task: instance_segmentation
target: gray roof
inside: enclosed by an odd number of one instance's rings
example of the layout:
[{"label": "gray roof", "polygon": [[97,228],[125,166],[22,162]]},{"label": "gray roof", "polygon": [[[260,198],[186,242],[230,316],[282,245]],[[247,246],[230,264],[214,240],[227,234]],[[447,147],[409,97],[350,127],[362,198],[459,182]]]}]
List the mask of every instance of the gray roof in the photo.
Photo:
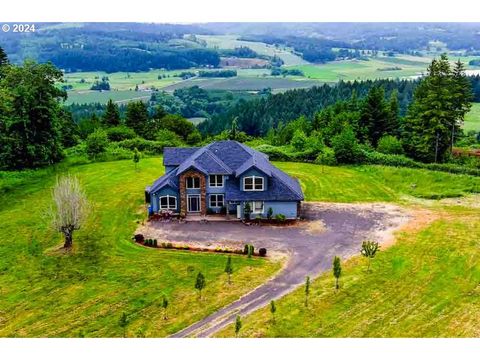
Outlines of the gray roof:
[{"label": "gray roof", "polygon": [[205,174],[233,175],[237,177],[254,167],[268,176],[267,190],[259,192],[247,192],[240,190],[240,186],[230,181],[226,182],[226,200],[236,201],[241,200],[302,201],[303,195],[299,182],[274,166],[269,161],[267,155],[246,146],[236,141],[227,140],[214,142],[201,148],[164,148],[164,166],[179,166],[158,179],[147,191],[154,192],[163,187],[169,186],[178,190],[178,175],[190,169],[195,169]]}]

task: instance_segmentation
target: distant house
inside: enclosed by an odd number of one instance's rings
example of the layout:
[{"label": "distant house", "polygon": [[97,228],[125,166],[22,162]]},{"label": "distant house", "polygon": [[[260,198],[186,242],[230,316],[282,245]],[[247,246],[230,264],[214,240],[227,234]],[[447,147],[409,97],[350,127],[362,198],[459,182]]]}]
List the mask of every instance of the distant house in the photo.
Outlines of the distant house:
[{"label": "distant house", "polygon": [[150,213],[157,213],[163,210],[170,210],[177,214],[188,216],[193,214],[204,215],[215,213],[219,213],[238,218],[243,218],[245,214],[245,204],[249,203],[252,218],[260,217],[265,218],[270,210],[274,215],[281,214],[288,219],[297,218],[301,202],[304,198],[302,190],[297,179],[291,177],[271,164],[266,155],[235,141],[217,141],[203,147],[179,148],[165,148],[163,161],[165,168],[165,175],[156,180],[152,185],[146,188],[146,199],[150,204],[149,209]]}]

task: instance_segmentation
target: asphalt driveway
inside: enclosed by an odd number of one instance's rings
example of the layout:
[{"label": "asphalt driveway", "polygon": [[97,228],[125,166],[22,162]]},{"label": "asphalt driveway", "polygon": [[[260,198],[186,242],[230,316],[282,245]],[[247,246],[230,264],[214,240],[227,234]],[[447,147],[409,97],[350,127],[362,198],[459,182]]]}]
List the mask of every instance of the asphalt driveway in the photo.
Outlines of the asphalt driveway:
[{"label": "asphalt driveway", "polygon": [[274,278],[229,305],[194,324],[173,335],[172,337],[208,337],[235,320],[236,315],[243,316],[292,291],[303,284],[307,275],[313,278],[331,268],[333,257],[338,256],[344,259],[358,254],[363,240],[370,239],[384,244],[391,241],[393,232],[408,221],[409,217],[405,211],[396,206],[384,204],[360,204],[305,203],[303,209],[306,220],[294,226],[281,227],[271,226],[247,226],[238,222],[217,222],[201,223],[197,222],[177,223],[150,222],[146,227],[138,230],[148,237],[155,238],[159,241],[165,241],[206,246],[228,246],[232,248],[242,248],[247,243],[253,244],[255,248],[266,247],[269,254],[284,254],[288,256],[287,265]]}]

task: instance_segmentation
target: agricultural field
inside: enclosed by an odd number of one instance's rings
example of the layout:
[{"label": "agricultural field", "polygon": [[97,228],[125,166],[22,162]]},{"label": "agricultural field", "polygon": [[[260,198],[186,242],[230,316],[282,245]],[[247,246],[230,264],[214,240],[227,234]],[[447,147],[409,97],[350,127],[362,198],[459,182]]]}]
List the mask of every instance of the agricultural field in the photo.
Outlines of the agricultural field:
[{"label": "agricultural field", "polygon": [[473,103],[470,112],[466,115],[463,128],[467,132],[472,130],[475,131],[480,132],[480,103]]},{"label": "agricultural field", "polygon": [[[347,60],[335,61],[324,64],[310,64],[294,66],[288,68],[301,70],[307,78],[314,79],[325,82],[335,82],[341,80],[349,81],[387,78],[416,78],[424,73],[432,59],[431,57],[420,57],[404,55],[399,55],[394,57],[388,57],[384,56],[373,58],[366,60]],[[468,71],[471,76],[477,71],[472,66]],[[468,64],[470,57],[461,57],[460,59]]]},{"label": "agricultural field", "polygon": [[260,55],[274,56],[275,55],[281,58],[284,62],[284,66],[291,66],[304,64],[308,64],[308,62],[304,60],[299,56],[293,53],[291,49],[279,47],[280,48],[261,42],[254,42],[238,40],[239,36],[235,35],[195,35],[200,39],[206,41],[208,47],[222,49],[232,49],[243,46],[251,48]]},{"label": "agricultural field", "polygon": [[[233,256],[234,273],[232,286],[227,286],[224,271],[227,255],[191,253],[181,251],[144,248],[133,243],[131,238],[139,222],[143,221],[146,213],[143,203],[145,185],[157,178],[163,170],[161,157],[141,160],[140,171],[135,171],[132,161],[122,161],[71,166],[63,164],[47,169],[14,173],[0,172],[0,292],[0,337],[123,337],[123,331],[118,325],[120,317],[124,311],[130,320],[125,336],[134,337],[149,336],[162,337],[175,332],[215,311],[261,283],[279,269],[280,263],[259,258],[251,259],[241,256]],[[51,190],[57,174],[67,172],[78,176],[93,206],[91,218],[87,224],[74,235],[74,251],[65,255],[61,249],[62,237],[49,228],[49,219],[45,216],[51,202]],[[198,300],[194,285],[197,272],[202,270],[207,282],[203,300]],[[169,299],[168,320],[164,320],[160,302],[165,294]]]},{"label": "agricultural field", "polygon": [[69,91],[67,100],[64,104],[69,105],[75,103],[79,104],[90,103],[97,103],[106,104],[110,99],[118,104],[127,103],[134,100],[149,101],[152,92],[146,91],[123,90],[117,91],[100,91],[86,90],[84,91]]}]

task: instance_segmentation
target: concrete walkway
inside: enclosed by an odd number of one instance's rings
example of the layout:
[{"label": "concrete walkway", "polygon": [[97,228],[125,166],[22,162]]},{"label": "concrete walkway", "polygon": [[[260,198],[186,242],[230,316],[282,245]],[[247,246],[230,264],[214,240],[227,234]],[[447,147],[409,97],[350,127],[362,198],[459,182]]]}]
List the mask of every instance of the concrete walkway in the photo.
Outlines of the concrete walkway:
[{"label": "concrete walkway", "polygon": [[172,223],[152,223],[140,230],[148,237],[157,238],[158,240],[180,242],[210,246],[226,246],[242,248],[245,243],[252,243],[256,248],[265,247],[269,251],[281,252],[289,255],[287,266],[272,279],[239,299],[207,317],[171,336],[174,337],[208,337],[234,321],[238,314],[242,317],[268,304],[271,300],[275,300],[303,285],[307,276],[313,278],[330,269],[334,255],[344,259],[359,254],[362,240],[369,239],[384,243],[392,241],[392,233],[409,220],[409,216],[399,207],[383,204],[364,204],[360,205],[321,203],[305,203],[303,212],[307,220],[296,226],[281,227],[267,226],[249,226],[239,223],[188,223],[184,224]]}]

